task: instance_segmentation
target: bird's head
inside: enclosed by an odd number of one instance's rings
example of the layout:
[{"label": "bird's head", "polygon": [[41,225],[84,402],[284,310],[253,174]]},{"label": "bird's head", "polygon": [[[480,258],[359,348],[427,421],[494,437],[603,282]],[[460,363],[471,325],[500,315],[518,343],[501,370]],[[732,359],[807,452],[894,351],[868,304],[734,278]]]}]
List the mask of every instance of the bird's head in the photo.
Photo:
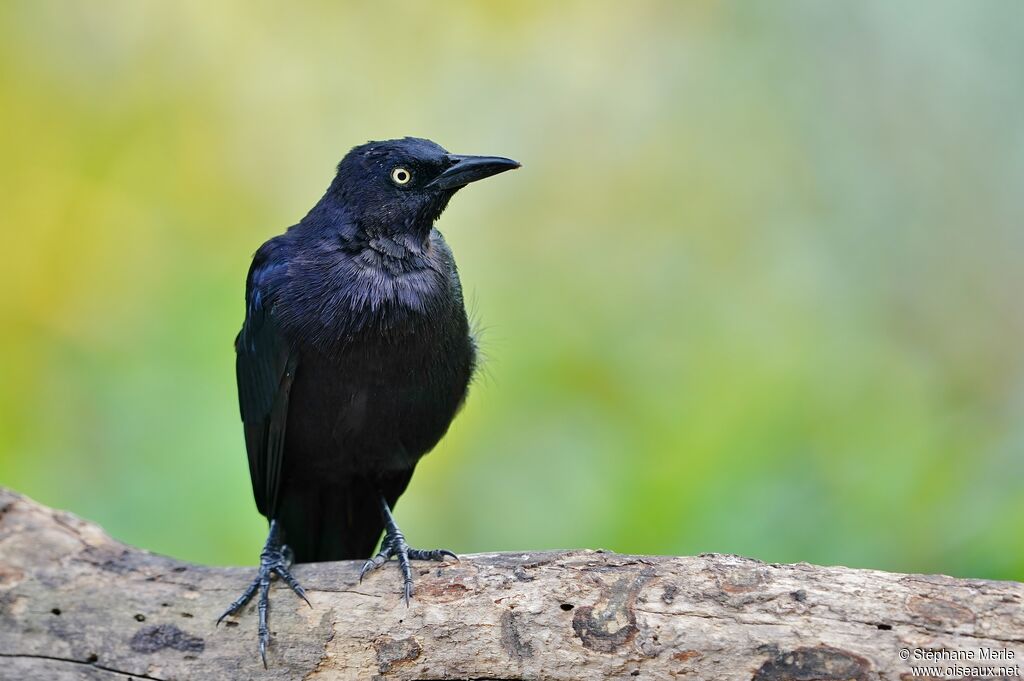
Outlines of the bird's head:
[{"label": "bird's head", "polygon": [[521,166],[518,162],[503,157],[454,155],[430,140],[407,137],[403,139],[370,142],[352,149],[339,164],[336,177],[329,191],[364,229],[371,231],[403,232],[425,236],[454,193],[469,183]]}]

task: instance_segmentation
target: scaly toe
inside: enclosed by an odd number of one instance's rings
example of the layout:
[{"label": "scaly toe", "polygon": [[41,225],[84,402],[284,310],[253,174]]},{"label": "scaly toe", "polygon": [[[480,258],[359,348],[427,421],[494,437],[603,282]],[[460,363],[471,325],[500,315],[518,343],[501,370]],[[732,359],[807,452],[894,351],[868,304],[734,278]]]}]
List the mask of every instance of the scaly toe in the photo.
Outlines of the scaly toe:
[{"label": "scaly toe", "polygon": [[408,549],[408,555],[410,559],[420,560],[443,561],[448,558],[458,561],[459,559],[457,555],[450,551],[445,549],[424,550],[416,549]]}]

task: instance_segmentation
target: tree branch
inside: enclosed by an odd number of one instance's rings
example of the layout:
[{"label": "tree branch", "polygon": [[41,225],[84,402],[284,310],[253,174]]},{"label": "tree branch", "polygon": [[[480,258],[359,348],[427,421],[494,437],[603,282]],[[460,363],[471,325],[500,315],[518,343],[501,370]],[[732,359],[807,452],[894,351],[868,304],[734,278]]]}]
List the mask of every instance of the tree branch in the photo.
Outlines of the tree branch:
[{"label": "tree branch", "polygon": [[[400,580],[388,565],[359,584],[357,561],[296,566],[295,574],[307,589],[312,609],[279,583],[272,585],[269,670],[263,671],[256,650],[256,618],[252,604],[217,629],[215,618],[250,581],[255,569],[199,567],[122,545],[94,525],[0,488],[0,679],[154,679],[494,679],[698,678],[761,680],[913,679],[912,666],[993,666],[990,670],[955,675],[1016,678],[1024,664],[1024,584],[795,564],[773,565],[735,556],[662,557],[630,556],[597,551],[479,554],[444,564],[419,564],[414,601],[408,609],[400,601]],[[926,649],[955,659],[928,660]]]}]

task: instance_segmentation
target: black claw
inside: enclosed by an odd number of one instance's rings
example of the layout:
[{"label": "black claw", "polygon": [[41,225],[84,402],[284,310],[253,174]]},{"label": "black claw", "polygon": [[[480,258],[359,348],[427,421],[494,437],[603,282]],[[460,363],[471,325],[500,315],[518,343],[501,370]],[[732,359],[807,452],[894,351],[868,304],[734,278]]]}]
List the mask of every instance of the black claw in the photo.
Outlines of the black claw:
[{"label": "black claw", "polygon": [[459,561],[458,556],[452,552],[444,549],[426,550],[413,549],[409,548],[408,553],[409,559],[422,560],[442,561],[447,558],[451,558]]},{"label": "black claw", "polygon": [[370,559],[365,562],[360,571],[359,580],[361,582],[366,574],[383,564],[394,554],[390,552],[392,551],[386,540],[380,552]]},{"label": "black claw", "polygon": [[360,570],[359,581],[361,582],[366,574],[387,562],[392,558],[397,558],[403,578],[403,595],[406,606],[408,607],[414,590],[410,560],[425,560],[442,561],[448,558],[459,560],[455,553],[445,549],[423,550],[409,547],[403,535],[395,522],[385,498],[381,497],[380,502],[382,515],[385,522],[385,536],[382,542],[380,551],[372,558],[366,561]]},{"label": "black claw", "polygon": [[216,625],[218,626],[224,618],[235,613],[250,601],[257,589],[259,584],[259,577],[245,590],[242,595],[231,604],[225,612],[221,614],[217,620]]},{"label": "black claw", "polygon": [[293,591],[295,593],[305,601],[308,606],[312,608],[311,604],[307,597],[304,589],[285,567],[275,566],[272,571],[281,578]]},{"label": "black claw", "polygon": [[277,529],[276,522],[272,522],[269,536],[261,554],[261,558],[257,576],[239,598],[235,600],[217,620],[218,625],[224,618],[237,612],[249,602],[259,592],[259,597],[257,603],[259,652],[264,668],[267,668],[266,653],[270,636],[268,623],[269,593],[272,578],[276,575],[290,587],[292,591],[312,607],[304,589],[290,572],[290,557],[287,548],[281,546]]}]

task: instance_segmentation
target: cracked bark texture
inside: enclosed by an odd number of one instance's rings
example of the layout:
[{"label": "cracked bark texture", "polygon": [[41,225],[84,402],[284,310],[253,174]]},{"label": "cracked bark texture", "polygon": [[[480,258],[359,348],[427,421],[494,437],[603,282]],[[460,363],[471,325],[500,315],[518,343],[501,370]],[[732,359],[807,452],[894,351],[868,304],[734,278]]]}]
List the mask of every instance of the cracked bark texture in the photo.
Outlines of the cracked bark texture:
[{"label": "cracked bark texture", "polygon": [[386,566],[358,584],[358,562],[298,565],[295,569],[313,604],[311,609],[279,582],[272,585],[269,670],[262,669],[256,650],[256,617],[252,603],[218,629],[214,619],[252,579],[254,568],[214,568],[188,564],[122,545],[94,525],[0,488],[0,680],[233,679],[666,679],[675,678],[767,680],[914,679],[900,649],[996,650],[1014,659],[994,663],[1024,665],[1024,584],[797,564],[779,565],[728,555],[685,557],[630,556],[592,550],[469,555],[458,563],[418,565],[415,598],[408,609],[401,602],[397,566]]}]

